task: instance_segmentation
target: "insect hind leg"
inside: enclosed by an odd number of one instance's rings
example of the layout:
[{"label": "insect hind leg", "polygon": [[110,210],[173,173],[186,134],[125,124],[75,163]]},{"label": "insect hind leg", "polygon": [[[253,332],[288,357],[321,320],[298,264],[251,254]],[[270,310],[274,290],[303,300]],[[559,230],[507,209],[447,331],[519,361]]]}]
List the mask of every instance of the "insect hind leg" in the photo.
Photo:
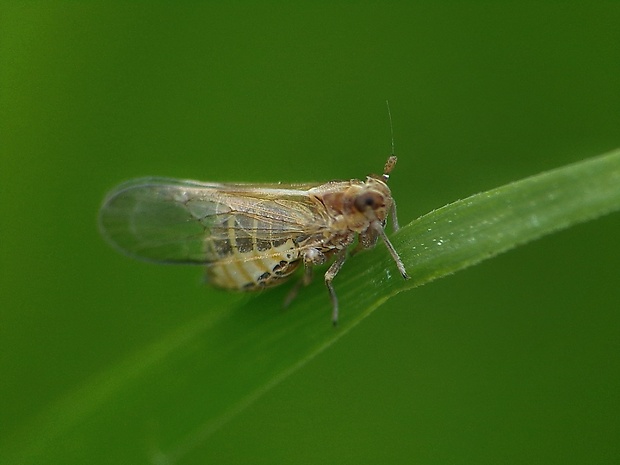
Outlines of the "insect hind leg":
[{"label": "insect hind leg", "polygon": [[287,308],[296,297],[299,291],[302,286],[307,286],[312,282],[313,274],[313,266],[325,263],[326,257],[321,251],[315,248],[309,248],[304,253],[303,259],[305,268],[303,277],[296,283],[287,296],[284,302],[284,307]]},{"label": "insect hind leg", "polygon": [[324,275],[325,283],[328,289],[328,290],[332,304],[332,322],[334,326],[337,326],[339,313],[338,300],[332,282],[334,278],[340,270],[346,259],[347,249],[343,249],[338,252],[335,260]]},{"label": "insect hind leg", "polygon": [[301,279],[298,280],[290,291],[285,299],[283,305],[286,309],[296,297],[298,294],[301,287],[307,286],[312,282],[313,274],[313,270],[312,265],[306,265],[304,270],[304,274]]}]

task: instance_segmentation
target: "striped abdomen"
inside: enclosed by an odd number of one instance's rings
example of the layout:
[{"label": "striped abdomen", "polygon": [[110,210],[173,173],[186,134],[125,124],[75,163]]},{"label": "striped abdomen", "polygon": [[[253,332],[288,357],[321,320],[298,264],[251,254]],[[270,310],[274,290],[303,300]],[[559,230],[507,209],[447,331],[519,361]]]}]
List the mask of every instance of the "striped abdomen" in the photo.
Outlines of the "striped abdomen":
[{"label": "striped abdomen", "polygon": [[231,215],[221,227],[213,228],[210,235],[205,238],[205,244],[210,253],[215,259],[207,265],[207,273],[209,282],[221,288],[241,290],[254,290],[279,284],[283,282],[297,269],[301,262],[298,246],[292,239],[273,238],[272,225],[254,218],[250,227],[242,227],[248,217],[238,217]]}]

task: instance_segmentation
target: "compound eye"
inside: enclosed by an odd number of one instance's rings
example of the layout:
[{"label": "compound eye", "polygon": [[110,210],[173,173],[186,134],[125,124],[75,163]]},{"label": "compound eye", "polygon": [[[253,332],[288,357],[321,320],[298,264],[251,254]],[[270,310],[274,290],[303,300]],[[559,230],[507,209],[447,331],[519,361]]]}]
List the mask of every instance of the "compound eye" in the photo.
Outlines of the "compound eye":
[{"label": "compound eye", "polygon": [[382,196],[376,193],[372,192],[368,192],[357,197],[354,202],[354,206],[358,211],[363,212],[367,210],[374,210],[378,208],[383,205],[383,200]]}]

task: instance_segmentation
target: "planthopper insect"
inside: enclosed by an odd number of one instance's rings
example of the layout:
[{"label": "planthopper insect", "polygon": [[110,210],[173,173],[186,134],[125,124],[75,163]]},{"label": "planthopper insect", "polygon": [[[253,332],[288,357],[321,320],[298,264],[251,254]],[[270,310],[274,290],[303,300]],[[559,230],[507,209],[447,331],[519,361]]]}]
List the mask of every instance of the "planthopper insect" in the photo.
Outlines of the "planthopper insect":
[{"label": "planthopper insect", "polygon": [[332,282],[345,261],[348,248],[358,239],[356,250],[373,247],[380,236],[403,277],[408,278],[404,265],[384,231],[388,214],[392,215],[393,230],[397,230],[396,206],[386,182],[396,163],[396,156],[389,156],[382,175],[370,175],[365,180],[333,181],[322,184],[222,184],[152,177],[133,180],[120,185],[108,194],[101,208],[99,217],[101,232],[111,245],[130,256],[152,262],[199,264],[206,266],[208,281],[218,287],[233,290],[253,291],[281,284],[303,263],[305,267],[303,276],[290,292],[285,305],[293,299],[301,286],[311,283],[313,267],[334,259],[324,276],[332,304],[332,320],[335,325],[338,320],[338,301]]}]

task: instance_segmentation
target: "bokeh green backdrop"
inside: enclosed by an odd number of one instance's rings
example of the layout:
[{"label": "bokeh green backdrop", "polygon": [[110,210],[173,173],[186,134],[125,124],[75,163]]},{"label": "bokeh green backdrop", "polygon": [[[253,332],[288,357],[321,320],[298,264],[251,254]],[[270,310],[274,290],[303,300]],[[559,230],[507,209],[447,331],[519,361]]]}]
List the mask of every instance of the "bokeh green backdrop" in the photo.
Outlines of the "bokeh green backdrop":
[{"label": "bokeh green backdrop", "polygon": [[[236,2],[2,2],[0,14],[0,450],[28,450],[28,432],[42,412],[106,370],[205,312],[217,312],[242,298],[203,287],[199,268],[149,266],[118,255],[99,238],[95,214],[106,191],[122,180],[147,174],[217,181],[305,181],[357,177],[380,170],[391,147],[385,99],[390,99],[399,162],[390,180],[402,224],[450,201],[620,146],[620,4],[616,2],[316,2],[312,4]],[[393,298],[342,340],[271,390],[220,429],[181,463],[546,463],[617,463],[620,458],[620,284],[620,216],[616,214],[535,242],[454,276]],[[57,444],[55,461],[86,455],[95,463],[146,463],[159,428],[157,417],[139,431],[122,429],[132,407],[118,402],[118,431],[135,443],[144,443],[144,458],[131,457],[117,444],[106,450],[80,450],[80,444]],[[329,325],[328,298],[322,311]]]}]

